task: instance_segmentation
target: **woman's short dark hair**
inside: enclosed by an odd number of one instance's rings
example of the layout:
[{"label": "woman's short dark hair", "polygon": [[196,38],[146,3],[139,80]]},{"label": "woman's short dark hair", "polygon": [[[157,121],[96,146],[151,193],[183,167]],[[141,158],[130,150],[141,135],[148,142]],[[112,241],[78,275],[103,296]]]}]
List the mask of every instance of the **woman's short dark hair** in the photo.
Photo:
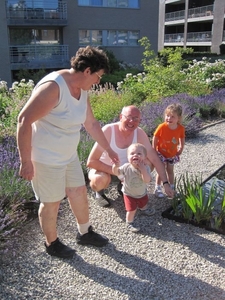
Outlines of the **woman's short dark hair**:
[{"label": "woman's short dark hair", "polygon": [[103,69],[105,74],[109,72],[109,60],[106,54],[103,50],[100,49],[95,47],[88,46],[84,48],[83,47],[79,48],[75,56],[72,57],[70,61],[71,62],[71,66],[74,70],[78,72],[82,72],[87,68],[89,67],[92,73],[96,72],[102,69]]}]

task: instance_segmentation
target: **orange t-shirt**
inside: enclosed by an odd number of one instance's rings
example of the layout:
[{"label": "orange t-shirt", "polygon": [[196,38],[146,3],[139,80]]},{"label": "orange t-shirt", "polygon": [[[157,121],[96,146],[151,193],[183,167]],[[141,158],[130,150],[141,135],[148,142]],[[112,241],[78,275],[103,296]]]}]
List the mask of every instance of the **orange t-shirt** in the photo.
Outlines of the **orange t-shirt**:
[{"label": "orange t-shirt", "polygon": [[185,138],[185,127],[179,124],[175,130],[169,128],[167,123],[164,122],[158,126],[154,134],[158,139],[158,142],[156,146],[156,150],[161,153],[164,157],[169,158],[174,157],[176,154],[178,150],[179,142],[180,139]]}]

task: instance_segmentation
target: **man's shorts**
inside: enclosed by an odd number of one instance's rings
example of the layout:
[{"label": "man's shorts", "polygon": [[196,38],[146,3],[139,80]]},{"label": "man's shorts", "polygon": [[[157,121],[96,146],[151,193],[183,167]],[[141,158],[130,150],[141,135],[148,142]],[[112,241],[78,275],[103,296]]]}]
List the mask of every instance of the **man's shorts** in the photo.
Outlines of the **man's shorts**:
[{"label": "man's shorts", "polygon": [[66,195],[66,187],[77,187],[85,185],[85,181],[83,172],[78,157],[76,159],[67,165],[53,166],[55,165],[47,165],[36,162],[33,162],[34,170],[34,177],[31,182],[36,199],[40,200],[40,202],[56,202],[62,200]]},{"label": "man's shorts", "polygon": [[144,196],[140,198],[134,198],[130,196],[124,194],[123,196],[124,200],[125,207],[126,211],[133,211],[137,209],[137,208],[141,208],[140,209],[146,206],[148,202],[148,196],[147,194]]}]

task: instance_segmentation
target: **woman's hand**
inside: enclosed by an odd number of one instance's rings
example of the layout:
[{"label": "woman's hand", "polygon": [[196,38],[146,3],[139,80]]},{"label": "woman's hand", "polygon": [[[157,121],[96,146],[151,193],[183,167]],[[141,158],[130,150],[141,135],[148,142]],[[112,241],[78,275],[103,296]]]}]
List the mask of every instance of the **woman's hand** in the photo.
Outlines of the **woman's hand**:
[{"label": "woman's hand", "polygon": [[30,181],[31,181],[34,176],[34,170],[33,165],[31,161],[27,161],[29,162],[24,162],[20,164],[20,167],[19,174],[22,178],[27,180]]},{"label": "woman's hand", "polygon": [[112,161],[113,164],[114,162],[116,165],[119,161],[118,154],[115,152],[110,148],[108,150],[107,148],[107,152]]}]

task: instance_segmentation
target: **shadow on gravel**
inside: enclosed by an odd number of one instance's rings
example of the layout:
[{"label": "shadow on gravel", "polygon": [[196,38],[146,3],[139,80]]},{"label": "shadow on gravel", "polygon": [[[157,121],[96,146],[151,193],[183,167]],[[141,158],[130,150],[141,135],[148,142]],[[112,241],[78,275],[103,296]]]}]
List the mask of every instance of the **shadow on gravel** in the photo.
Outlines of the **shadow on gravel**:
[{"label": "shadow on gravel", "polygon": [[[113,271],[109,270],[105,267],[89,264],[80,257],[77,257],[76,262],[69,261],[68,264],[86,277],[104,286],[120,292],[127,295],[129,300],[150,299],[172,299],[171,295],[177,296],[173,299],[204,299],[200,297],[206,295],[224,295],[224,291],[220,288],[216,288],[194,277],[187,277],[166,269],[139,257],[117,249],[111,244],[103,249],[102,252],[106,255],[111,257],[115,262],[114,269]],[[184,298],[184,291],[188,292],[188,298]],[[130,274],[130,269],[134,273],[133,277],[125,274]],[[166,284],[162,287],[162,280]],[[209,297],[206,299],[214,299]],[[196,290],[195,287],[199,287]]]},{"label": "shadow on gravel", "polygon": [[[148,219],[141,218],[140,222],[142,230],[141,234],[145,236],[150,236],[158,240],[162,240],[168,242],[172,242],[181,245],[184,250],[186,248],[207,260],[225,269],[225,259],[224,261],[225,253],[225,247],[208,239],[207,239],[200,235],[206,233],[208,237],[211,234],[213,235],[214,233],[210,233],[204,229],[198,228],[188,224],[176,223],[173,221],[165,219],[160,216],[153,216],[150,224]],[[221,240],[225,240],[225,237],[221,235]],[[171,224],[167,223],[171,221]],[[173,230],[170,229],[173,228]]]},{"label": "shadow on gravel", "polygon": [[[215,140],[220,143],[225,142],[225,140],[217,135],[207,133],[203,132],[201,132],[201,138],[202,139],[198,138],[191,139],[191,143],[198,145],[203,145],[213,143],[215,143]],[[188,139],[187,141],[189,141]]]}]

